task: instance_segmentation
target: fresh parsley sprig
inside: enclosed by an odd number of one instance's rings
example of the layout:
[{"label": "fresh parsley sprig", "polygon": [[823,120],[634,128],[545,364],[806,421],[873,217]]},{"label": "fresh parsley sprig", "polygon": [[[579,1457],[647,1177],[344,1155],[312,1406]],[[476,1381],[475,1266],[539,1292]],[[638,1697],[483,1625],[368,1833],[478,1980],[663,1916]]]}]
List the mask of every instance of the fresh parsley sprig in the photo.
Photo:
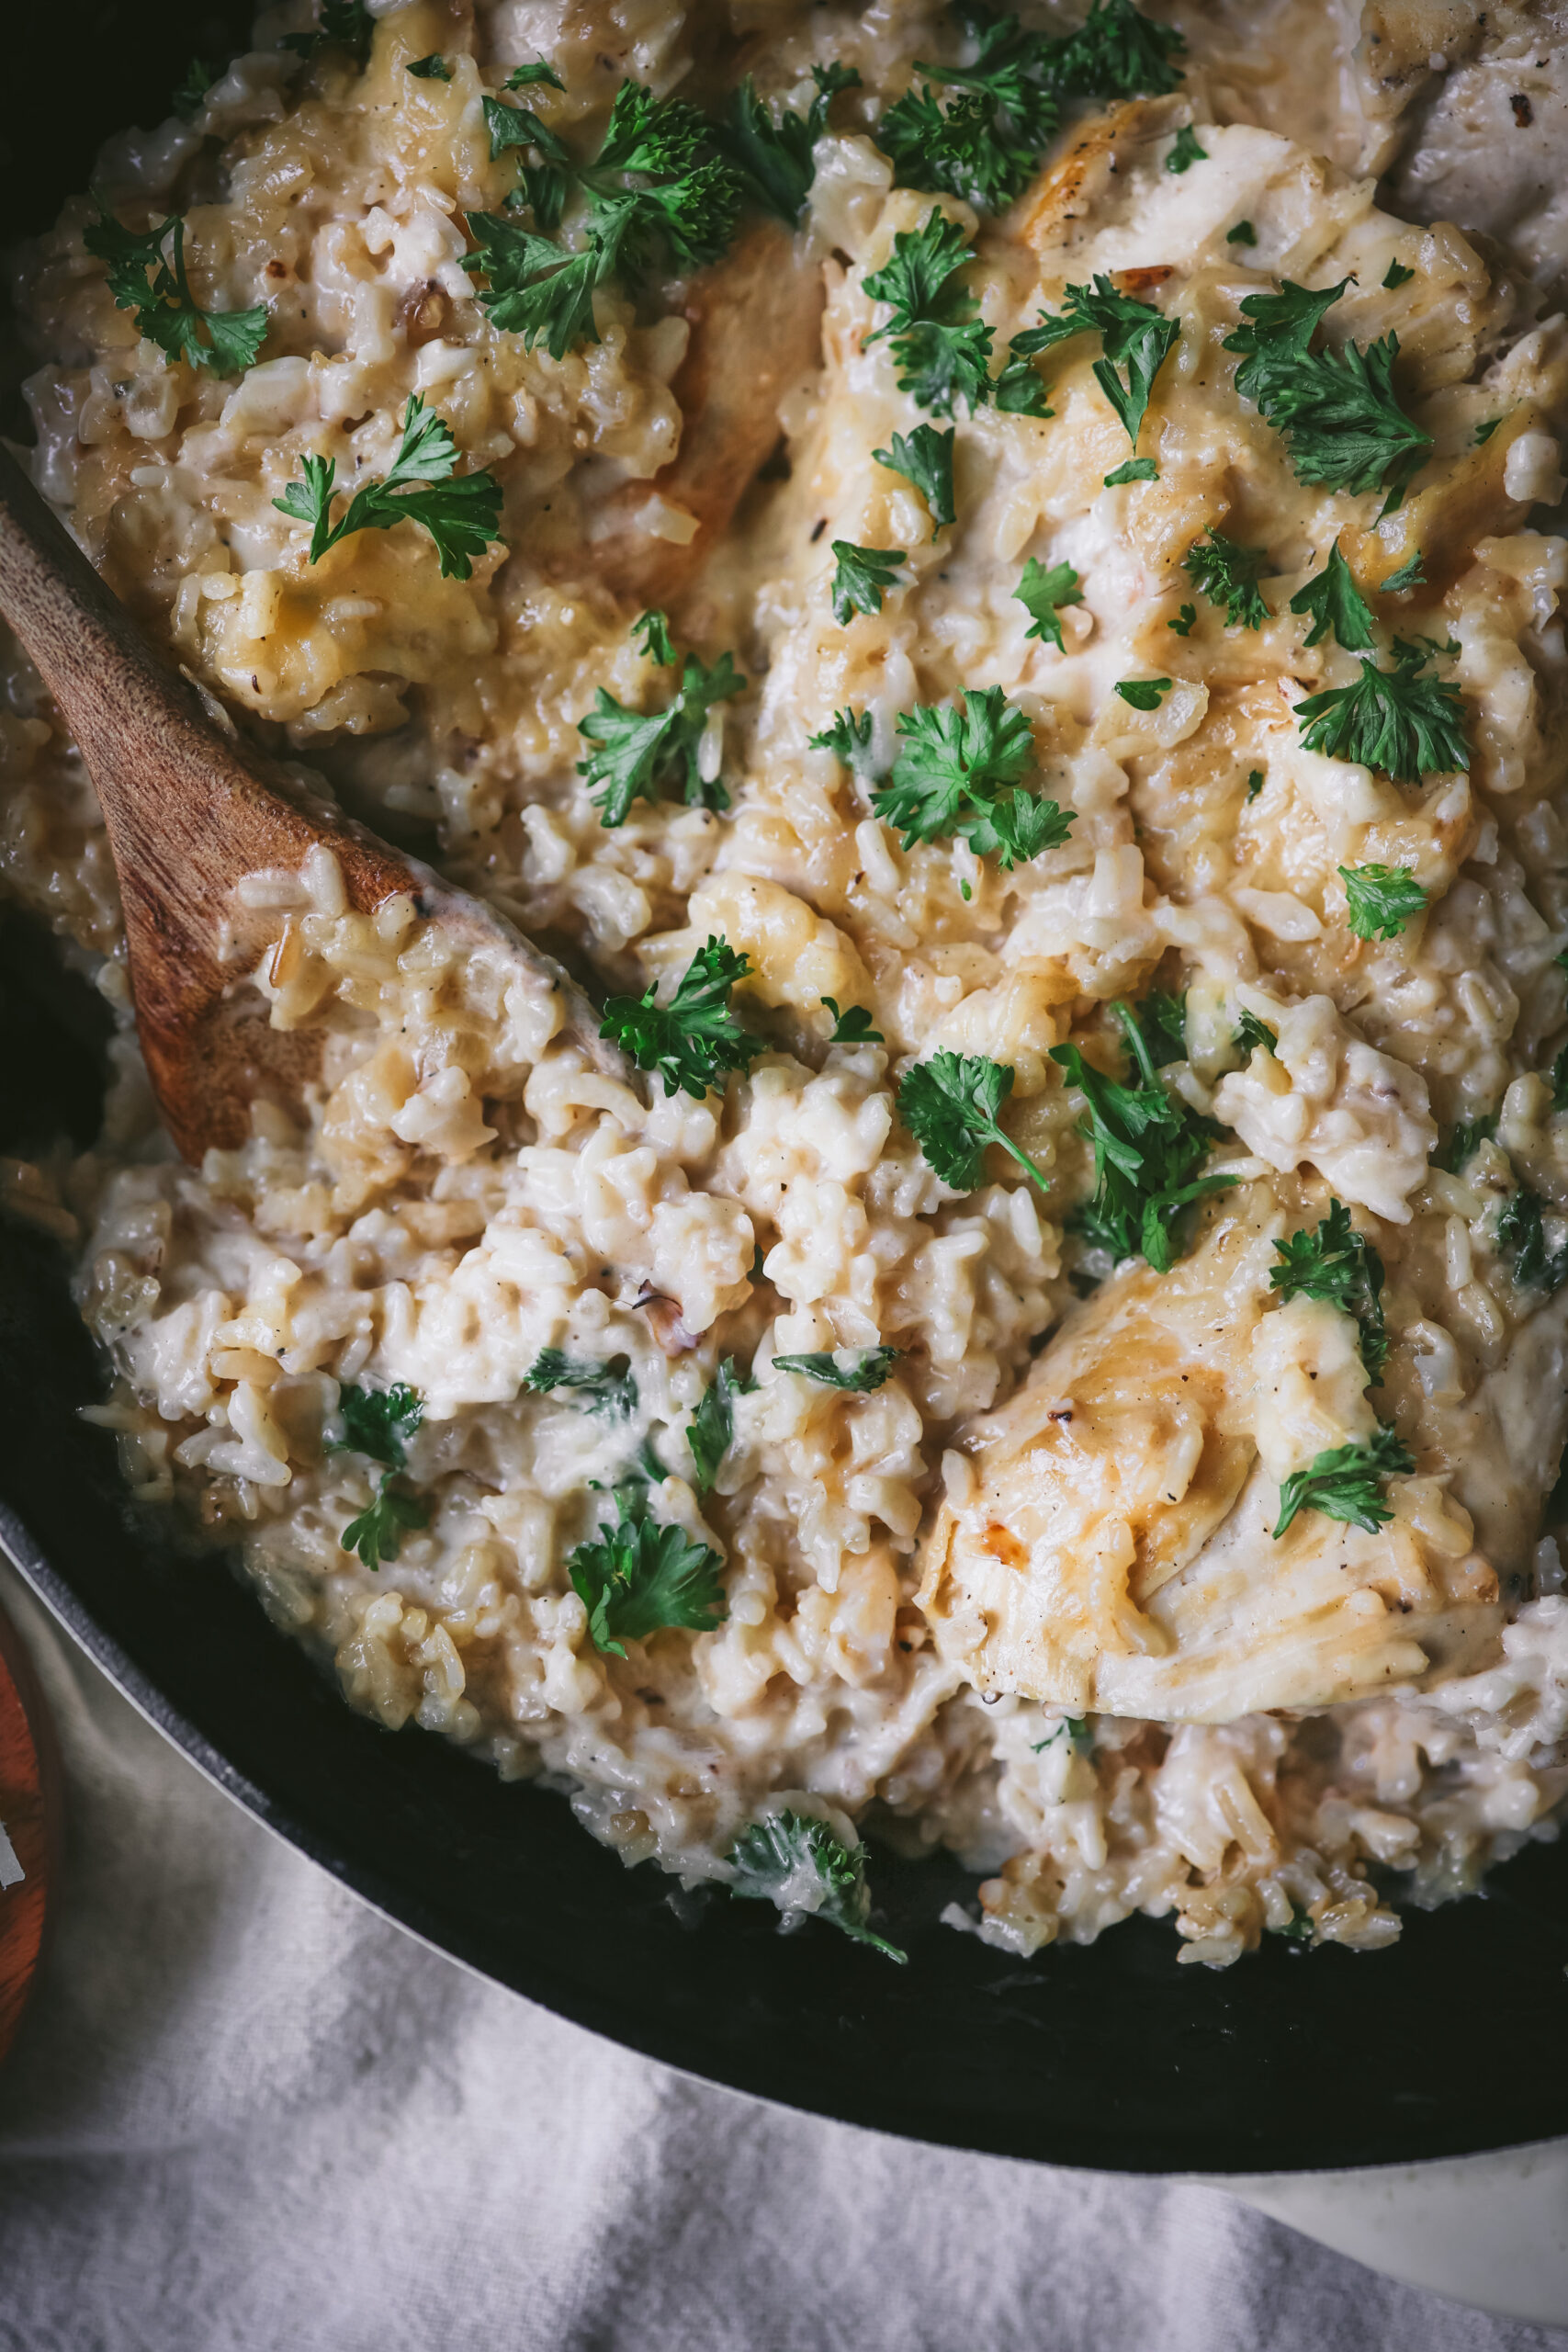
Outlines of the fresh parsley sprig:
[{"label": "fresh parsley sprig", "polygon": [[1278,295],[1251,297],[1240,304],[1243,322],[1224,346],[1241,355],[1235,386],[1285,437],[1298,478],[1306,484],[1355,493],[1382,489],[1388,493],[1384,513],[1397,506],[1410,480],[1432,448],[1432,437],[1405,413],[1393,390],[1392,371],[1400,345],[1393,334],[1364,350],[1350,342],[1341,350],[1311,351],[1311,343],[1325,311],[1341,297],[1349,279],[1316,292],[1284,280]]},{"label": "fresh parsley sprig", "polygon": [[714,935],[697,951],[666,1007],[658,1005],[656,983],[639,999],[611,995],[605,1001],[601,1035],[620,1045],[642,1069],[658,1072],[669,1094],[680,1090],[700,1101],[730,1070],[745,1071],[762,1048],[761,1041],[747,1032],[730,1007],[730,990],[751,968],[749,956],[732,949],[721,936]]},{"label": "fresh parsley sprig", "polygon": [[1043,1192],[1049,1190],[1045,1177],[1000,1126],[998,1114],[1014,1083],[1014,1069],[984,1057],[963,1057],[944,1049],[908,1069],[898,1085],[897,1100],[899,1115],[941,1182],[960,1192],[974,1191],[984,1179],[985,1150],[992,1144],[1000,1146]]},{"label": "fresh parsley sprig", "polygon": [[1382,1482],[1390,1477],[1408,1475],[1415,1469],[1415,1458],[1393,1430],[1381,1426],[1371,1440],[1323,1451],[1303,1469],[1291,1474],[1280,1485],[1280,1515],[1271,1533],[1278,1541],[1302,1510],[1310,1510],[1372,1533],[1394,1516],[1391,1506],[1382,1498]]},{"label": "fresh parsley sprig", "polygon": [[1103,356],[1093,364],[1093,372],[1134,448],[1157,375],[1179,339],[1180,324],[1151,305],[1117,290],[1109,277],[1097,273],[1091,286],[1066,286],[1061,311],[1043,314],[1037,326],[1011,338],[1013,351],[1031,356],[1083,333],[1100,335]]},{"label": "fresh parsley sprig", "polygon": [[1407,923],[1425,910],[1428,895],[1408,868],[1393,868],[1375,863],[1353,868],[1341,866],[1337,870],[1346,890],[1348,926],[1355,935],[1365,940],[1398,938]]},{"label": "fresh parsley sprig", "polygon": [[1031,616],[1031,626],[1025,633],[1026,638],[1040,639],[1066,650],[1059,612],[1084,601],[1078,572],[1066,560],[1048,568],[1031,557],[1013,594],[1015,600],[1022,603]]},{"label": "fresh parsley sprig", "polygon": [[964,838],[978,856],[993,853],[1005,871],[1064,842],[1077,814],[1017,787],[1034,759],[1032,730],[1026,713],[1008,702],[1000,687],[964,691],[963,705],[925,706],[899,715],[897,725],[903,743],[888,782],[871,796],[875,815],[901,831],[903,847],[947,837]]},{"label": "fresh parsley sprig", "polygon": [[406,520],[422,525],[436,546],[442,577],[470,578],[473,560],[500,537],[502,494],[500,484],[483,469],[455,479],[457,447],[446,422],[416,394],[410,397],[403,419],[401,445],[386,477],[355,492],[339,523],[331,523],[336,460],[309,454],[302,459],[303,481],[292,481],[273,503],[278,511],[312,526],[309,560],[313,563],[346,537],[364,529],[389,529]]},{"label": "fresh parsley sprig", "polygon": [[732,1871],[731,1893],[739,1898],[771,1901],[786,1913],[806,1912],[901,1964],[908,1954],[869,1928],[870,1902],[862,1848],[849,1849],[824,1821],[786,1809],[753,1822],[739,1835],[728,1858]]},{"label": "fresh parsley sprig", "polygon": [[649,1489],[641,1486],[615,1491],[616,1521],[603,1527],[599,1538],[579,1544],[569,1555],[567,1565],[572,1587],[589,1612],[589,1634],[597,1650],[624,1658],[626,1641],[641,1642],[666,1627],[709,1632],[725,1623],[728,1610],[721,1581],[722,1559],[710,1546],[694,1542],[678,1525],[657,1522],[650,1515]]},{"label": "fresh parsley sprig", "polygon": [[1051,1057],[1085,1096],[1087,1108],[1078,1126],[1093,1144],[1095,1189],[1091,1198],[1072,1212],[1068,1223],[1095,1247],[1106,1250],[1115,1262],[1141,1254],[1156,1272],[1164,1272],[1175,1261],[1180,1213],[1205,1194],[1235,1183],[1232,1175],[1199,1173],[1220,1130],[1159,1081],[1154,1041],[1132,1007],[1118,1001],[1113,1007],[1135,1065],[1136,1082],[1131,1086],[1113,1080],[1087,1062],[1079,1049],[1069,1044],[1051,1047]]},{"label": "fresh parsley sprig", "polygon": [[739,1374],[733,1356],[722,1357],[687,1428],[687,1439],[694,1464],[694,1488],[700,1497],[711,1491],[734,1438],[734,1401],[737,1396],[755,1391],[757,1382]]},{"label": "fresh parsley sprig", "polygon": [[976,409],[988,398],[992,332],[980,316],[978,302],[956,275],[972,257],[965,230],[934,209],[915,231],[896,233],[889,260],[863,281],[867,296],[892,308],[892,319],[863,338],[868,345],[886,339],[898,368],[898,386],[934,415],[950,416],[959,400]]},{"label": "fresh parsley sprig", "polygon": [[881,1389],[902,1351],[891,1346],[780,1355],[772,1360],[776,1370],[797,1374],[819,1385],[848,1392],[867,1393]]},{"label": "fresh parsley sprig", "polygon": [[907,479],[924,499],[931,520],[933,538],[956,520],[953,481],[954,428],[942,432],[929,424],[921,424],[908,435],[894,434],[889,448],[873,450],[874,461]]},{"label": "fresh parsley sprig", "polygon": [[1224,607],[1227,626],[1260,629],[1270,617],[1257,583],[1269,560],[1267,549],[1244,548],[1211,526],[1206,541],[1195,542],[1183,560],[1183,569],[1210,601]]},{"label": "fresh parsley sprig", "polygon": [[836,564],[830,593],[834,618],[843,627],[857,613],[872,616],[880,613],[886,591],[898,584],[897,575],[908,558],[904,549],[864,547],[837,538],[829,544]]},{"label": "fresh parsley sprig", "polygon": [[1289,602],[1292,614],[1311,616],[1314,624],[1303,641],[1306,647],[1315,646],[1330,630],[1342,649],[1355,652],[1371,651],[1375,645],[1372,611],[1359,589],[1337,540],[1323,570],[1305,583]]},{"label": "fresh parsley sprig", "polygon": [[1385,1276],[1381,1256],[1366,1237],[1352,1227],[1348,1207],[1332,1197],[1327,1215],[1313,1231],[1301,1230],[1273,1246],[1280,1262],[1271,1272],[1270,1285],[1286,1301],[1299,1295],[1329,1303],[1351,1316],[1357,1324],[1362,1360],[1371,1385],[1379,1385],[1391,1347],[1381,1297]]},{"label": "fresh parsley sprig", "polygon": [[637,1382],[629,1364],[617,1373],[610,1363],[570,1359],[557,1348],[543,1349],[523,1379],[523,1389],[540,1394],[564,1389],[576,1395],[589,1412],[613,1419],[630,1419],[637,1412],[639,1400]]},{"label": "fresh parsley sprig", "polygon": [[[579,733],[592,748],[577,768],[586,780],[605,829],[625,823],[634,799],[658,800],[663,794],[677,793],[687,806],[720,810],[729,807],[729,796],[720,778],[701,775],[700,750],[710,710],[718,703],[742,694],[747,683],[726,650],[710,668],[691,652],[682,657],[672,698],[664,709],[648,714],[626,708],[603,686],[596,688],[594,707],[579,723]],[[674,666],[675,653],[662,613],[644,613],[633,629],[642,633],[642,650],[662,666]]]},{"label": "fresh parsley sprig", "polygon": [[189,287],[184,254],[185,217],[175,214],[141,232],[125,229],[100,201],[99,215],[82,232],[85,250],[107,264],[107,285],[117,307],[132,311],[138,333],[162,349],[170,361],[180,360],[217,376],[243,374],[255,362],[267,330],[268,313],[265,304],[243,311],[208,311],[197,305]]},{"label": "fresh parsley sprig", "polygon": [[1463,701],[1456,686],[1426,672],[1429,655],[1425,647],[1394,639],[1393,667],[1382,669],[1373,658],[1361,657],[1359,679],[1350,686],[1327,689],[1297,704],[1296,714],[1305,749],[1382,771],[1398,783],[1416,784],[1427,774],[1447,775],[1468,768],[1470,759],[1463,734]]}]

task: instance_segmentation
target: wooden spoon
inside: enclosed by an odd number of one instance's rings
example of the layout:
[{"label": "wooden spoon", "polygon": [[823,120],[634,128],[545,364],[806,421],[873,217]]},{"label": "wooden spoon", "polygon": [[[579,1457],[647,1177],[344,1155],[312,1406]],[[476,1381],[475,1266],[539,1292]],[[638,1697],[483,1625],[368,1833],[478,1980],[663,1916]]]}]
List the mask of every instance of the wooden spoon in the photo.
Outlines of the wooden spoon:
[{"label": "wooden spoon", "polygon": [[271,1029],[265,1000],[244,980],[265,943],[259,935],[247,967],[245,923],[233,890],[244,876],[267,868],[299,871],[311,849],[322,845],[338,860],[351,908],[368,914],[398,893],[411,894],[420,915],[439,922],[463,952],[504,950],[533,983],[560,997],[566,1027],[603,1070],[625,1079],[626,1061],[598,1036],[599,1015],[563,969],[494,912],[299,788],[299,783],[243,741],[220,707],[152,649],[6,451],[0,447],[0,611],[38,668],[86,763],[104,815],[122,901],[131,992],[146,1068],[164,1118],[182,1155],[195,1164],[208,1148],[236,1148],[250,1133],[249,1104],[260,1095],[293,1104],[320,1063],[320,1034]]}]

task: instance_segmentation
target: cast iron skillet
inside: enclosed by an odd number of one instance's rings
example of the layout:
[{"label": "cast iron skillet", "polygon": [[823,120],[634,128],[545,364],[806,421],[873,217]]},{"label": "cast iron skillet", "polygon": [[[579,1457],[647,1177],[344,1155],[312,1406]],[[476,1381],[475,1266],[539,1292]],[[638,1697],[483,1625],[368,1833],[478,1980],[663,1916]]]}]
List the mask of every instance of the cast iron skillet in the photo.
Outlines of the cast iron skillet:
[{"label": "cast iron skillet", "polygon": [[[671,2064],[831,2117],[979,2151],[1123,2170],[1247,2170],[1359,2165],[1474,2152],[1568,2132],[1568,1850],[1537,1846],[1494,1875],[1484,1897],[1408,1917],[1398,1947],[1379,1955],[1300,1954],[1276,1941],[1224,1973],[1179,1966],[1171,1926],[1136,1918],[1088,1950],[1055,1948],[1023,1964],[939,1925],[942,1905],[971,1891],[955,1865],[874,1857],[874,1880],[886,1929],[911,1955],[903,1970],[817,1926],[783,1938],[761,1905],[671,1905],[671,1883],[649,1867],[629,1871],[579,1828],[559,1795],[512,1785],[417,1730],[391,1735],[354,1714],[220,1564],[186,1560],[131,1524],[107,1437],[77,1418],[100,1391],[94,1354],[68,1296],[63,1260],[49,1243],[0,1226],[0,1534],[39,1591],[127,1693],[238,1801],[381,1909],[432,1943],[546,2006]],[[158,10],[29,10],[12,30],[7,171],[0,222],[38,229],[88,175],[96,140],[130,118],[152,120],[192,49],[210,56],[224,36],[208,11],[165,0]],[[67,1128],[85,1145],[95,1126],[102,1043],[88,999],[47,978],[43,945],[13,918],[0,941],[0,1149]]]}]

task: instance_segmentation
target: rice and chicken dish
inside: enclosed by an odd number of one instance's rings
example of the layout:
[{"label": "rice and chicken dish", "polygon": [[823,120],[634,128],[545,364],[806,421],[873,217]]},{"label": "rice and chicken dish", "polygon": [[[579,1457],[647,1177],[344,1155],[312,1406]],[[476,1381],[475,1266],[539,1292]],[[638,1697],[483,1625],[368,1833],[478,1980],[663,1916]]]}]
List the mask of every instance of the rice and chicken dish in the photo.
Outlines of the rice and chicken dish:
[{"label": "rice and chicken dish", "polygon": [[604,0],[284,0],[228,63],[194,62],[164,124],[111,141],[92,187],[16,260],[38,483],[147,630],[240,724],[563,960],[592,997],[602,1038],[399,898],[356,910],[331,854],[253,875],[214,920],[275,1026],[320,1034],[321,1072],[303,1104],[257,1101],[245,1140],[186,1167],[159,1126],[137,1057],[113,870],[90,781],[25,658],[8,650],[0,720],[0,878],[93,975],[123,1024],[100,1147],[5,1167],[5,1201],[70,1242],[130,1493],[249,1577],[272,1619],[331,1664],[353,1706],[459,1742],[509,1778],[546,1775],[617,1853],[876,1942],[875,1849],[953,1851],[976,1881],[951,1923],[1021,1954],[1144,1912],[1174,1919],[1184,1960],[1224,1965],[1270,1935],[1371,1949],[1552,1823],[1568,1789],[1568,1606],[1558,1544],[1568,1399],[1568,876],[1562,537],[1568,29],[1554,7],[1416,0],[1053,9]]}]

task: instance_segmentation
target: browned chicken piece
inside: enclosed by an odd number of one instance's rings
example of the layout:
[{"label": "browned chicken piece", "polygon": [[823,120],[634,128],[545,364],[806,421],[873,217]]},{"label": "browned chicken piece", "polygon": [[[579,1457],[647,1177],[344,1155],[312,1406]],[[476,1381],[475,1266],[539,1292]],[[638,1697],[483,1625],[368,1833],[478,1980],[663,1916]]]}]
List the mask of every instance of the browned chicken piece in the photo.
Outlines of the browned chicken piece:
[{"label": "browned chicken piece", "polygon": [[[684,419],[678,454],[659,474],[620,486],[594,513],[585,545],[556,561],[558,576],[589,573],[628,605],[672,606],[726,530],[744,493],[780,442],[779,405],[788,389],[818,363],[824,292],[819,274],[796,266],[790,232],[778,223],[764,220],[749,229],[728,257],[693,282],[684,306],[692,340],[671,386]],[[682,530],[695,525],[683,541],[665,535],[671,524]]]},{"label": "browned chicken piece", "polygon": [[1073,1709],[1165,1720],[1225,1722],[1257,1710],[1331,1705],[1470,1660],[1503,1622],[1495,1574],[1473,1547],[1472,1523],[1433,1477],[1401,1478],[1389,1490],[1394,1517],[1375,1534],[1304,1508],[1278,1539],[1280,1479],[1332,1446],[1364,1442],[1375,1428],[1351,1318],[1310,1297],[1281,1304],[1269,1283],[1283,1217],[1263,1186],[1234,1194],[1193,1254],[1162,1276],[1139,1264],[1116,1276],[1068,1323],[1012,1402],[976,1426],[975,1479],[951,1489],[928,1542],[920,1600],[939,1647],[984,1690]]}]

